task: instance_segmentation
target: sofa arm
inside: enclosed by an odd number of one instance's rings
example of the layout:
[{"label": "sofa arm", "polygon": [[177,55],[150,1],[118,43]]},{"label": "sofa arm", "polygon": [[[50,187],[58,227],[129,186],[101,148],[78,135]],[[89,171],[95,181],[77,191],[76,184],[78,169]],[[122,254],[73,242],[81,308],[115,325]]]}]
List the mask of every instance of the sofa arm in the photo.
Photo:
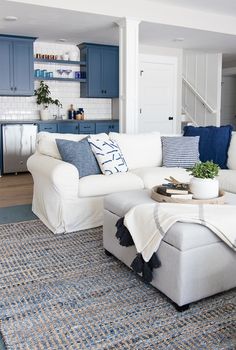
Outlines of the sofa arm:
[{"label": "sofa arm", "polygon": [[73,165],[58,159],[37,153],[35,154],[29,157],[27,161],[27,167],[32,175],[35,182],[39,181],[44,183],[46,187],[48,182],[52,188],[63,198],[78,198],[79,174],[77,168]]}]

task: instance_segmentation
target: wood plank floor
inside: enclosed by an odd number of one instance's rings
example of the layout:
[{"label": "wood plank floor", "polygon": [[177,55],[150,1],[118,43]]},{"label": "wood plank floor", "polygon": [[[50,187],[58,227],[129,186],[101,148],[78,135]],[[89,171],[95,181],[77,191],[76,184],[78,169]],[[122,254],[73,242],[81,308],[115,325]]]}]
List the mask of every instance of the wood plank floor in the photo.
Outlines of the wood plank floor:
[{"label": "wood plank floor", "polygon": [[0,207],[7,207],[17,205],[28,204],[32,204],[33,184],[33,180],[31,174],[27,173],[24,173],[16,175],[13,174],[9,175],[3,175],[0,179]]}]

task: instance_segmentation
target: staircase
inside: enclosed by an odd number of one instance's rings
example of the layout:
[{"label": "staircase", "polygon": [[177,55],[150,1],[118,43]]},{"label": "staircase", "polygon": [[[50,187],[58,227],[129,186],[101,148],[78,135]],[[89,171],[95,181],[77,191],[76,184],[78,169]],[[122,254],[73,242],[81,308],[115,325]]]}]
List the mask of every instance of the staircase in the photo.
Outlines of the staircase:
[{"label": "staircase", "polygon": [[183,58],[182,94],[182,126],[189,124],[197,126],[216,125],[220,125],[221,90],[221,75],[222,63],[221,54],[215,54],[200,52],[184,51]]}]

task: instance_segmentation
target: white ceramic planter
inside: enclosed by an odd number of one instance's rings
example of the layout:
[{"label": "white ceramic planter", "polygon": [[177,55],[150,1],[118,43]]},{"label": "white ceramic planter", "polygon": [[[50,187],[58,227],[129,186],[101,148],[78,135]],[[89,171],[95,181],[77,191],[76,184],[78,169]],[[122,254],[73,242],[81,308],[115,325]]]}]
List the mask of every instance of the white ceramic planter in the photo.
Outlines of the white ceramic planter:
[{"label": "white ceramic planter", "polygon": [[193,177],[190,181],[190,190],[193,194],[193,198],[198,199],[208,199],[215,198],[219,196],[219,183],[218,179],[214,178],[215,179],[204,179]]},{"label": "white ceramic planter", "polygon": [[50,114],[47,108],[45,109],[40,110],[40,116],[41,120],[48,120],[50,118]]}]

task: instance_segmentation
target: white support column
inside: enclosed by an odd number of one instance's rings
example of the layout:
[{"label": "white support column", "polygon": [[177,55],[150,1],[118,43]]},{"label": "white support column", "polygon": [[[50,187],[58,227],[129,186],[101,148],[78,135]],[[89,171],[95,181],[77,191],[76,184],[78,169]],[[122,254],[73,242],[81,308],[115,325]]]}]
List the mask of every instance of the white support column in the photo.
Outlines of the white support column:
[{"label": "white support column", "polygon": [[119,99],[119,110],[120,132],[133,133],[138,133],[138,104],[139,58],[139,25],[140,21],[136,19],[125,18],[118,22],[119,28]]}]

